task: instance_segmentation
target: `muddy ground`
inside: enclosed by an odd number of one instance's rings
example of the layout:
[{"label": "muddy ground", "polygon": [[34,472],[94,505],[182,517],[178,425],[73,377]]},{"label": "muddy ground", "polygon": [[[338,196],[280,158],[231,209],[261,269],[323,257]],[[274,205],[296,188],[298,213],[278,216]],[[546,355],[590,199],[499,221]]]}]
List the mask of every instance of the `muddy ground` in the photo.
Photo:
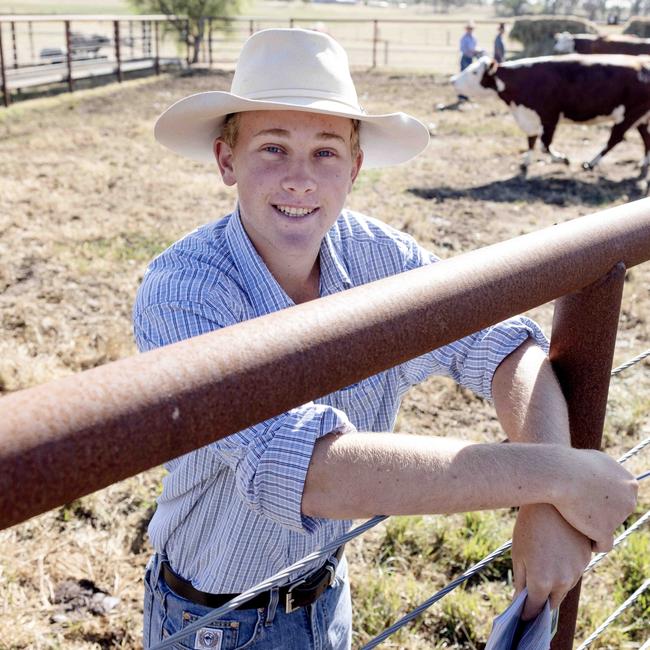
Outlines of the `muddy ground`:
[{"label": "muddy ground", "polygon": [[[130,321],[132,300],[148,260],[184,233],[233,209],[234,191],[221,185],[214,168],[183,160],[157,145],[151,134],[154,118],[171,102],[194,91],[229,88],[229,74],[203,73],[192,76],[168,76],[19,104],[0,113],[0,393],[17,390],[134,354]],[[362,172],[348,205],[406,230],[444,258],[643,197],[646,188],[636,180],[643,147],[636,131],[604,160],[596,172],[581,171],[580,163],[591,158],[608,137],[606,126],[560,126],[555,145],[573,160],[569,166],[548,163],[540,153],[524,179],[518,172],[525,141],[504,105],[496,101],[464,105],[460,110],[436,111],[436,105],[452,103],[455,95],[443,76],[356,72],[362,105],[371,112],[409,111],[430,126],[432,144],[417,160],[394,169]],[[0,648],[136,648],[140,646],[140,578],[149,550],[144,531],[163,472],[156,469],[0,533]],[[406,431],[496,439],[501,435],[490,406],[443,380],[434,379],[413,390],[404,404],[398,426]],[[618,378],[607,426],[607,441],[612,454],[618,454],[649,434],[650,366],[646,361]],[[650,263],[631,270],[626,283],[615,364],[650,348]],[[481,647],[458,630],[449,637],[426,625],[391,647]],[[370,563],[374,538],[352,547],[349,553],[358,578]],[[548,305],[532,313],[550,331],[552,308]],[[647,511],[650,495],[646,484],[641,495]],[[356,641],[369,638],[365,631],[357,629]],[[633,462],[639,470],[649,465],[647,459]]]}]

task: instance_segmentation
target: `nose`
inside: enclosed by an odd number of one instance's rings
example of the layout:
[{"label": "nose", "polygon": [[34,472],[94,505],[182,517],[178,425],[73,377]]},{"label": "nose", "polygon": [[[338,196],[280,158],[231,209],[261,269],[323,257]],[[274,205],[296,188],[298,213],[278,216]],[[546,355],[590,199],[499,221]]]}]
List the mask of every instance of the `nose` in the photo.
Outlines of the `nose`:
[{"label": "nose", "polygon": [[294,161],[290,164],[282,182],[282,186],[284,190],[297,194],[306,194],[314,191],[317,185],[315,177],[309,161],[305,160],[301,158]]}]

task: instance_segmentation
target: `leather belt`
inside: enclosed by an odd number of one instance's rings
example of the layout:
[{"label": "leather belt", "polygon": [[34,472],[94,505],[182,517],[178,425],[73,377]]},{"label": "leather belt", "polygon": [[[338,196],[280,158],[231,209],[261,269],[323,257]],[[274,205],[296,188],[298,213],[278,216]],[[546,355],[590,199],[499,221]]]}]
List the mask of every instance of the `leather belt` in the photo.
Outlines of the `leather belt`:
[{"label": "leather belt", "polygon": [[[279,587],[280,602],[284,602],[286,612],[290,613],[296,609],[314,603],[335,580],[336,566],[343,554],[344,544],[337,549],[333,556],[336,562],[329,559],[322,567],[306,577],[284,586]],[[214,594],[198,590],[188,581],[175,574],[167,562],[161,562],[161,576],[169,588],[179,596],[194,603],[211,608],[217,608],[227,603],[240,594]],[[251,609],[264,608],[270,603],[271,590],[259,594],[241,605],[236,609]]]}]

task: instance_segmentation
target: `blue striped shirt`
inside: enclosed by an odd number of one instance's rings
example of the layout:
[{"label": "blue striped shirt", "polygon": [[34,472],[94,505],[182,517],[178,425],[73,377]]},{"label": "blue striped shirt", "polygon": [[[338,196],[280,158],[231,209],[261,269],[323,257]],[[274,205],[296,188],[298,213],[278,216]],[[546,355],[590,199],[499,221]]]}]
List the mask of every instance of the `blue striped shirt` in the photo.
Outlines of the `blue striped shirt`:
[{"label": "blue striped shirt", "polygon": [[[489,400],[492,377],[500,361],[530,336],[546,347],[546,340],[534,321],[520,317],[479,332],[168,462],[161,495],[148,531],[154,548],[167,556],[174,570],[201,590],[214,593],[239,593],[323,546],[350,528],[351,521],[308,517],[301,513],[301,497],[314,443],[320,437],[332,431],[392,431],[402,397],[409,387],[433,374],[449,376]],[[237,211],[220,220],[193,231],[152,261],[145,274],[134,305],[134,331],[139,350],[149,350],[288,307],[294,304],[270,273],[247,236]],[[344,211],[322,241],[320,252],[320,296],[326,295],[435,262],[437,258],[419,246],[411,237],[381,222],[350,211]]]}]

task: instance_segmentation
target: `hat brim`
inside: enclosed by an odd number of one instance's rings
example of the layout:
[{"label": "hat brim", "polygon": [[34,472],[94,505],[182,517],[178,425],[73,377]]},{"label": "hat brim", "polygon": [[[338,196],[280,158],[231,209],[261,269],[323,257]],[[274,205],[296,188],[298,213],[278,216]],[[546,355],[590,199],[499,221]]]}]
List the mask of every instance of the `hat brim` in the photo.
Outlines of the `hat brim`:
[{"label": "hat brim", "polygon": [[204,162],[214,162],[213,145],[215,139],[220,135],[225,116],[231,113],[258,110],[293,110],[345,117],[360,120],[360,145],[364,154],[364,168],[382,167],[406,162],[425,149],[429,141],[429,133],[426,127],[416,118],[401,112],[377,115],[369,115],[335,100],[307,97],[283,98],[283,101],[265,101],[248,99],[223,91],[210,91],[195,94],[179,100],[159,116],[154,128],[155,138],[162,144],[173,151],[193,160]]}]

